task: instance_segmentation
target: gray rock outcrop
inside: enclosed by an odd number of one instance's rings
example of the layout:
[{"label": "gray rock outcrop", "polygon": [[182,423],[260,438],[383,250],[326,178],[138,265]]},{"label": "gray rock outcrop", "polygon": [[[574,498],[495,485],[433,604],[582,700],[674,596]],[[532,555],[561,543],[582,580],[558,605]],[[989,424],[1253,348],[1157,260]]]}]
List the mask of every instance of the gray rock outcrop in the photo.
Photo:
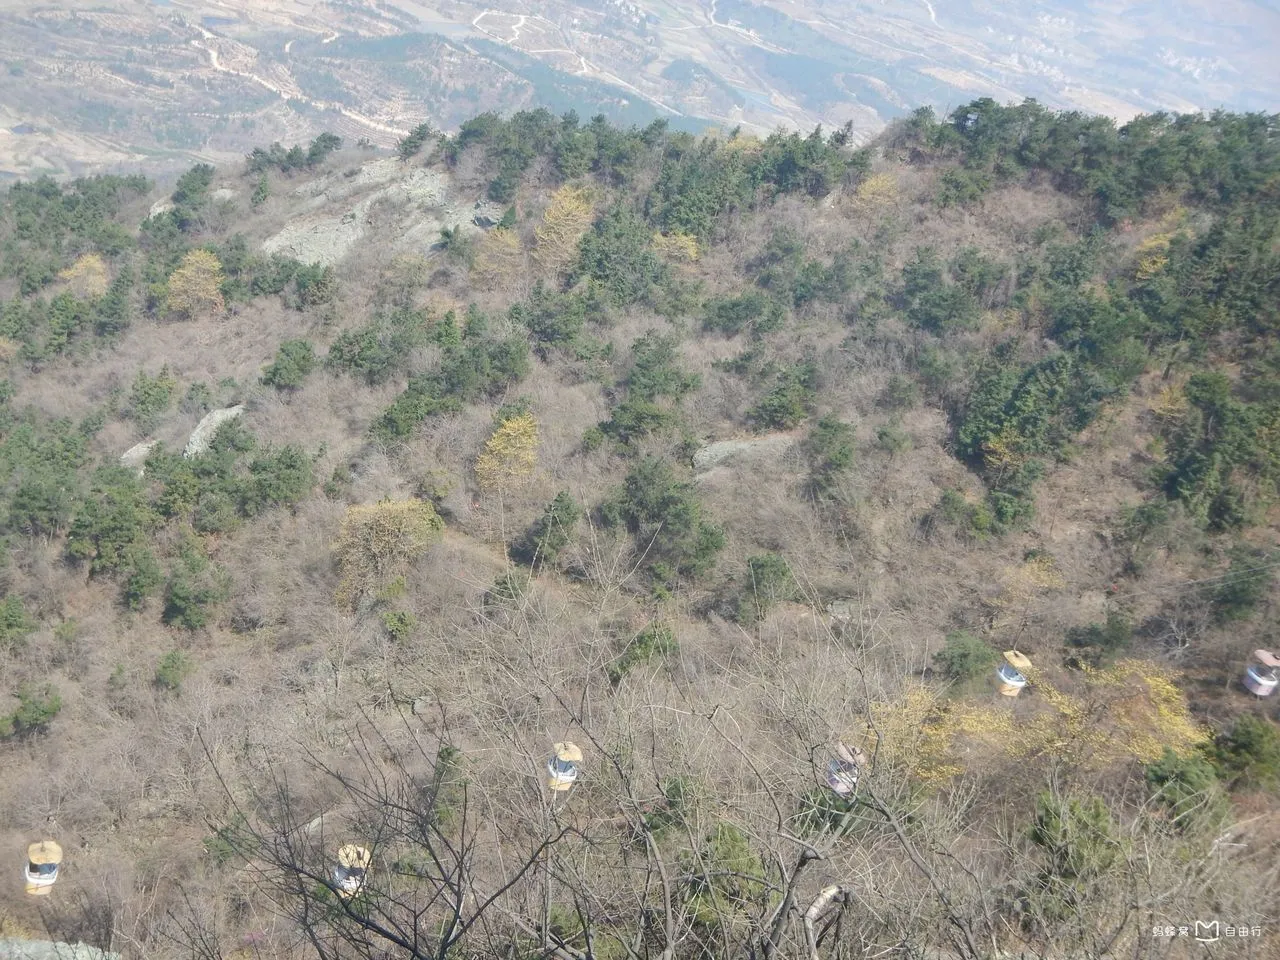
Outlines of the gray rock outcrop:
[{"label": "gray rock outcrop", "polygon": [[419,233],[431,244],[438,240],[440,228],[470,224],[473,213],[469,207],[452,201],[449,176],[443,172],[429,169],[417,169],[406,174],[398,161],[371,161],[349,180],[327,178],[294,192],[305,191],[310,198],[307,205],[320,205],[350,199],[364,187],[365,196],[343,213],[330,214],[312,213],[290,221],[280,231],[263,242],[262,250],[267,253],[281,253],[308,264],[333,265],[345,258],[366,236],[370,221],[391,211],[398,224],[392,231],[399,237],[398,246],[417,245]]},{"label": "gray rock outcrop", "polygon": [[857,612],[855,602],[849,599],[839,599],[828,602],[826,609],[832,620],[842,624],[851,623]]},{"label": "gray rock outcrop", "polygon": [[242,403],[234,406],[212,411],[203,418],[192,433],[184,450],[184,458],[189,458],[203,454],[208,448],[218,430],[224,423],[237,418],[243,413],[244,407]]},{"label": "gray rock outcrop", "polygon": [[121,465],[137,471],[139,476],[143,475],[145,467],[145,462],[151,451],[159,441],[155,440],[147,440],[139,443],[132,447],[121,456],[120,461]]},{"label": "gray rock outcrop", "polygon": [[498,225],[505,214],[505,210],[502,205],[492,201],[482,199],[476,202],[473,211],[472,222],[476,225],[483,228],[490,228]]},{"label": "gray rock outcrop", "polygon": [[703,473],[724,462],[737,458],[750,459],[759,458],[779,460],[792,446],[795,439],[789,434],[778,433],[747,439],[716,441],[701,448],[694,454],[692,464],[696,473]]}]

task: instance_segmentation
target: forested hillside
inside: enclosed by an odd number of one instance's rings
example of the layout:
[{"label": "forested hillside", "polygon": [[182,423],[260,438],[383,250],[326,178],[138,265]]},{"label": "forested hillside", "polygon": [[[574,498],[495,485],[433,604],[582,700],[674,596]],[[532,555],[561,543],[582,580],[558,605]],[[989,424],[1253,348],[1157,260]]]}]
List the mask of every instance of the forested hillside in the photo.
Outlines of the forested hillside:
[{"label": "forested hillside", "polygon": [[[942,119],[921,109],[863,150],[835,133],[701,136],[534,113],[476,117],[450,138],[420,127],[389,160],[346,148],[336,136],[255,150],[237,170],[198,166],[163,188],[137,176],[15,184],[0,206],[0,579],[0,818],[6,824],[0,936],[82,941],[132,957],[834,958],[1192,956],[1194,921],[1220,919],[1240,956],[1273,957],[1280,931],[1275,850],[1280,839],[1280,701],[1257,698],[1240,683],[1253,650],[1275,644],[1280,404],[1280,117],[1151,115],[1128,123],[979,100]],[[45,836],[67,851],[63,872],[47,898],[22,894],[23,850]],[[372,853],[365,887],[341,897],[333,871],[347,842]],[[553,742],[583,751],[572,790],[547,789]],[[1031,659],[1019,697],[1000,696],[995,673],[1006,650]],[[856,790],[836,792],[827,780],[841,741],[860,759]],[[209,412],[232,409],[204,450],[187,438]],[[333,254],[302,264],[284,252],[296,236]]]}]

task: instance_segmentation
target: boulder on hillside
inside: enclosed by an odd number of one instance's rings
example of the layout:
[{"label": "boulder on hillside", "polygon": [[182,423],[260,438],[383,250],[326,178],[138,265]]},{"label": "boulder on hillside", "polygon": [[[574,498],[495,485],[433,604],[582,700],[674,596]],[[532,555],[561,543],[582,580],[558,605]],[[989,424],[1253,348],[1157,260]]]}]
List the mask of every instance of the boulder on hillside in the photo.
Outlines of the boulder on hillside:
[{"label": "boulder on hillside", "polygon": [[853,599],[838,599],[830,601],[825,607],[832,620],[842,624],[852,623],[858,612],[857,605]]},{"label": "boulder on hillside", "polygon": [[490,228],[498,225],[505,214],[505,208],[500,204],[487,200],[478,200],[473,209],[472,221],[475,225],[485,228]]},{"label": "boulder on hillside", "polygon": [[140,477],[144,472],[145,462],[151,451],[159,441],[155,440],[147,440],[139,443],[132,447],[121,456],[120,461],[122,466],[136,470]]},{"label": "boulder on hillside", "polygon": [[208,448],[218,430],[224,423],[237,418],[243,413],[244,407],[242,403],[230,407],[212,411],[203,418],[192,433],[184,450],[184,458],[189,458],[203,454]]},{"label": "boulder on hillside", "polygon": [[692,459],[692,465],[696,473],[703,473],[724,462],[731,460],[760,458],[768,460],[779,460],[794,446],[795,438],[791,433],[775,433],[746,439],[734,439],[718,441],[707,444],[695,452]]}]

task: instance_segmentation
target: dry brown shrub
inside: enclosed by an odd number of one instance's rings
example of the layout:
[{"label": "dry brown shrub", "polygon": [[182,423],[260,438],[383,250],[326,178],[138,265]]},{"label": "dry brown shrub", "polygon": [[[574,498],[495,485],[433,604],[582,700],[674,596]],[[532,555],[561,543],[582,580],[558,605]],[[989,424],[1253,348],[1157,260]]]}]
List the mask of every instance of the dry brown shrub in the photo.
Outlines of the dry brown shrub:
[{"label": "dry brown shrub", "polygon": [[354,506],[347,510],[334,551],[341,575],[341,580],[335,599],[343,608],[352,609],[368,594],[389,582],[393,574],[421,555],[443,535],[443,522],[429,502],[413,499]]},{"label": "dry brown shrub", "polygon": [[527,259],[518,235],[514,230],[498,227],[487,232],[479,243],[471,273],[472,284],[479,289],[509,291],[519,284],[527,271]]},{"label": "dry brown shrub", "polygon": [[[418,253],[409,252],[396,255],[381,271],[378,287],[382,294],[396,300],[408,300],[419,290],[428,284],[433,267],[431,260]],[[356,274],[363,274],[376,268],[371,264],[367,264]],[[354,286],[349,281],[347,287]]]}]

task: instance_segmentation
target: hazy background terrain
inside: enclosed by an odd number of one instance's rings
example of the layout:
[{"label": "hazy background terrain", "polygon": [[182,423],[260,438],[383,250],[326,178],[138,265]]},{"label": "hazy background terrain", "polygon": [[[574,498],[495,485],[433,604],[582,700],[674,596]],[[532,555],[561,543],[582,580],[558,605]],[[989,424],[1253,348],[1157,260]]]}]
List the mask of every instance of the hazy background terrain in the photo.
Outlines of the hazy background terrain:
[{"label": "hazy background terrain", "polygon": [[[1261,5],[1061,7],[925,4],[774,8],[720,0],[707,9],[126,3],[35,8],[0,2],[0,942],[4,960],[40,941],[92,944],[118,960],[374,960],[453,957],[577,960],[951,960],[1203,957],[1188,925],[1220,919],[1232,958],[1280,957],[1280,700],[1244,672],[1280,623],[1280,115],[1219,111],[1112,122],[1140,110],[1273,109],[1275,14]],[[341,910],[333,872],[349,842],[371,851],[365,891]],[[57,886],[30,897],[21,864],[41,839],[63,848]],[[568,740],[581,748],[581,776],[569,792],[551,789],[549,762]],[[839,759],[863,751],[856,791]]]},{"label": "hazy background terrain", "polygon": [[1129,117],[1141,111],[1275,110],[1280,12],[1271,0],[1172,3],[976,0],[886,0],[862,2],[712,0],[708,3],[626,0],[477,3],[448,0],[346,2],[78,0],[56,3],[0,0],[0,179],[105,168],[165,168],[240,155],[253,145],[303,140],[324,129],[385,147],[423,120],[449,131],[478,112],[542,106],[632,124],[666,116],[677,127],[737,126],[753,131],[852,122],[859,142],[919,104],[948,108],[982,95],[1004,102],[1033,96],[1049,106]]}]

